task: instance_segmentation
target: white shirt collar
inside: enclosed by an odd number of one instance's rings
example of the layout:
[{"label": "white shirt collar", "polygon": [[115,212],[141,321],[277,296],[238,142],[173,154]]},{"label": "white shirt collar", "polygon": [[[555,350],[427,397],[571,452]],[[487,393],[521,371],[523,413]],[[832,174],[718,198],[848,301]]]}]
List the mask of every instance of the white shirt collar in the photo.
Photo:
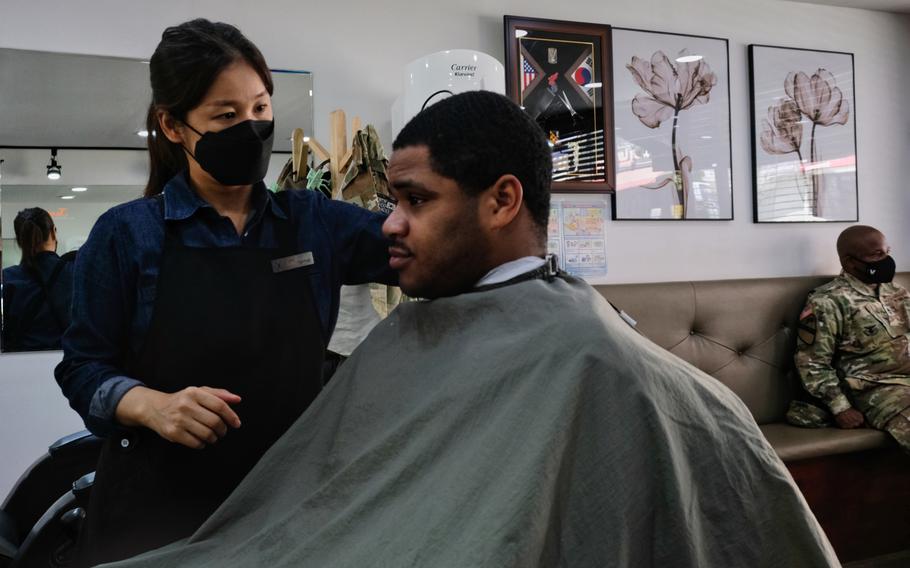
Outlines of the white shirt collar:
[{"label": "white shirt collar", "polygon": [[491,270],[475,284],[475,287],[497,284],[508,281],[515,277],[526,273],[536,269],[544,265],[546,261],[542,258],[534,256],[528,256],[507,262]]}]

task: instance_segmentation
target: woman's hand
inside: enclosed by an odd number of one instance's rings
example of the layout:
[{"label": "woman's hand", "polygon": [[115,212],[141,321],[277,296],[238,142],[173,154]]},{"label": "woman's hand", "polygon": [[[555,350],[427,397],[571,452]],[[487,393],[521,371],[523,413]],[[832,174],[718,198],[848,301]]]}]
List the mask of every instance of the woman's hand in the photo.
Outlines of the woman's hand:
[{"label": "woman's hand", "polygon": [[195,449],[202,449],[208,444],[214,444],[227,433],[228,427],[239,428],[242,422],[229,405],[240,403],[241,397],[226,390],[208,387],[189,387],[174,393],[167,393],[140,386],[131,389],[124,395],[116,409],[116,420],[126,426],[143,426],[153,430],[167,440]]}]

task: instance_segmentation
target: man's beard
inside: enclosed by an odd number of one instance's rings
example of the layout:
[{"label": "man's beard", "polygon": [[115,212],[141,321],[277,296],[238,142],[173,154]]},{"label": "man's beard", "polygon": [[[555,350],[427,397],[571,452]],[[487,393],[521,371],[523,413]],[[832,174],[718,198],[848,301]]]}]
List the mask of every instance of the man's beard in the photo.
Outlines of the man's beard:
[{"label": "man's beard", "polygon": [[[442,250],[431,251],[432,258],[425,260],[424,273],[429,275],[422,282],[418,282],[411,286],[402,285],[402,290],[411,297],[431,299],[462,294],[470,290],[488,272],[489,245],[483,237],[479,227],[476,209],[466,208],[465,214],[456,217],[439,229],[439,234],[451,236]],[[429,254],[425,251],[420,251],[421,256]]]}]

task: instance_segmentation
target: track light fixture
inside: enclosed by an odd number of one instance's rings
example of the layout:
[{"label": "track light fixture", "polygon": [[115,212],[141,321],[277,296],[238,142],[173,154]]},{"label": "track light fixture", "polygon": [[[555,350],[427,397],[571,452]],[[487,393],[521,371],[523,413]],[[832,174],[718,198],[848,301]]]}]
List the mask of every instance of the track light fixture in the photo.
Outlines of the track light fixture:
[{"label": "track light fixture", "polygon": [[49,163],[47,166],[47,175],[48,179],[53,180],[60,180],[62,173],[62,168],[56,160],[57,153],[57,149],[53,148],[51,151],[51,158]]}]

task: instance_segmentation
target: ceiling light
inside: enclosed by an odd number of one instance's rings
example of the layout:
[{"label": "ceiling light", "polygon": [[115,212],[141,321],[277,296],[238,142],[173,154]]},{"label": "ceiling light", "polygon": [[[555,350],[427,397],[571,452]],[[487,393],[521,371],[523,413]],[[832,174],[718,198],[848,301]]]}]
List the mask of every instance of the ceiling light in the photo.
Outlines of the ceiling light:
[{"label": "ceiling light", "polygon": [[149,136],[149,132],[147,130],[143,129],[137,131],[136,134],[141,137],[146,138]]},{"label": "ceiling light", "polygon": [[73,187],[72,186],[71,191],[76,192],[83,192],[87,191],[87,187]]},{"label": "ceiling light", "polygon": [[516,29],[515,32],[515,36],[516,38],[520,38],[524,37],[528,35],[528,30]]},{"label": "ceiling light", "polygon": [[687,55],[676,58],[675,62],[685,63],[694,62],[703,59],[703,56],[699,55]]},{"label": "ceiling light", "polygon": [[310,137],[306,136],[303,137],[303,142],[308,142],[310,141]]},{"label": "ceiling light", "polygon": [[61,196],[61,199],[68,200],[73,199],[76,197],[72,195],[63,195],[65,196]]},{"label": "ceiling light", "polygon": [[53,180],[60,180],[62,173],[62,167],[57,163],[56,159],[57,153],[57,149],[51,149],[51,159],[49,163],[46,168],[47,174],[48,179]]}]

